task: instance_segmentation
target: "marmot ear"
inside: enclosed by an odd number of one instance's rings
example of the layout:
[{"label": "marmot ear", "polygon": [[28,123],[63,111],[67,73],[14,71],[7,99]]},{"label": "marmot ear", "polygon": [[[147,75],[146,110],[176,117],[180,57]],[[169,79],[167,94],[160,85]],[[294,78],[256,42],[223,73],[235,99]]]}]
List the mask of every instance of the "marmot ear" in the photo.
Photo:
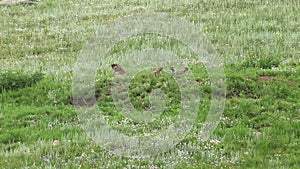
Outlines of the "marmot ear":
[{"label": "marmot ear", "polygon": [[118,65],[116,64],[111,64],[111,67],[114,68]]}]

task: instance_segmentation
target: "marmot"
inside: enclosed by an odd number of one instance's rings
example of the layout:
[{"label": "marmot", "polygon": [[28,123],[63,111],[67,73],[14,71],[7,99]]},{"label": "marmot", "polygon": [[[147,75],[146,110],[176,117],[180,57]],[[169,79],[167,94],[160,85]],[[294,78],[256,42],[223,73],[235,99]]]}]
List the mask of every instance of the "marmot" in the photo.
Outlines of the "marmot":
[{"label": "marmot", "polygon": [[189,70],[188,67],[185,67],[179,70],[178,71],[175,67],[171,66],[173,67],[170,67],[171,71],[176,74],[182,74]]},{"label": "marmot", "polygon": [[127,72],[118,64],[112,64],[111,66],[114,71],[114,75],[125,75]]},{"label": "marmot", "polygon": [[155,76],[159,74],[163,69],[163,67],[160,67],[158,68],[154,71],[150,74],[154,76]]}]

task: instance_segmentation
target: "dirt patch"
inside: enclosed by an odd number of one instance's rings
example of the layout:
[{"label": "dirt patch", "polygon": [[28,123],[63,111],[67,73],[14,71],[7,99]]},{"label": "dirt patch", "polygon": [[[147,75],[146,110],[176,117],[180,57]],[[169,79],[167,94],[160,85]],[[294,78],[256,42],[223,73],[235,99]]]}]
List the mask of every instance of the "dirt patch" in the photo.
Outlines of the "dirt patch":
[{"label": "dirt patch", "polygon": [[262,76],[258,77],[258,81],[259,80],[266,82],[274,81],[274,78],[270,76]]},{"label": "dirt patch", "polygon": [[101,95],[102,94],[98,91],[96,91],[95,96],[96,97],[78,97],[74,96],[74,97],[69,96],[66,101],[65,104],[66,104],[82,107],[88,107],[92,106],[97,103],[97,102],[99,99]]},{"label": "dirt patch", "polygon": [[278,82],[288,83],[289,85],[296,86],[298,85],[298,83],[294,81],[281,79],[280,78],[276,78],[271,76],[261,76],[256,80],[264,82],[273,82],[280,81]]}]

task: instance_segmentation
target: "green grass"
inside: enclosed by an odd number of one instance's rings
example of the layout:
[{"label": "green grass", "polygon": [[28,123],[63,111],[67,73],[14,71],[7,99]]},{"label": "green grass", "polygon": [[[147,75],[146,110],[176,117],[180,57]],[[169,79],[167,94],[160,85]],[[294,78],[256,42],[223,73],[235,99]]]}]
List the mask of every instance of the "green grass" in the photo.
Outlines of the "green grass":
[{"label": "green grass", "polygon": [[[269,1],[260,0],[250,1],[199,1],[192,3],[180,1],[175,2],[154,0],[150,1],[135,0],[131,1],[93,1],[87,0],[59,1],[42,0],[31,6],[15,5],[0,5],[0,112],[0,168],[297,168],[300,164],[300,101],[300,52],[300,16],[300,3],[296,1],[283,1],[279,0]],[[181,17],[195,24],[212,42],[218,53],[218,57],[223,58],[227,89],[225,109],[218,127],[206,142],[197,142],[200,126],[196,124],[194,129],[179,143],[173,149],[150,159],[135,159],[113,155],[87,137],[80,124],[74,107],[66,103],[68,97],[72,95],[72,71],[81,51],[95,34],[99,26],[111,23],[118,17],[148,11],[164,12]],[[148,124],[128,120],[115,109],[109,90],[113,70],[100,70],[97,75],[96,90],[103,93],[97,103],[106,120],[115,129],[129,135],[137,135],[141,137],[152,132],[152,134],[168,126],[167,118],[175,119],[180,109],[178,87],[170,75],[164,72],[157,77],[150,77],[148,72],[139,72],[131,82],[130,90],[131,100],[137,110],[146,110],[149,105],[149,92],[159,88],[166,93],[167,104],[164,114]],[[153,47],[172,49],[180,57],[188,57],[193,54],[177,41],[145,34],[143,37],[119,43],[110,51],[110,55],[117,56],[121,52],[146,48],[142,41],[150,42]],[[189,65],[197,82],[201,98],[197,119],[199,123],[204,121],[209,108],[211,94],[210,81],[203,66]],[[54,140],[60,140],[60,145],[56,146],[52,144]]]}]

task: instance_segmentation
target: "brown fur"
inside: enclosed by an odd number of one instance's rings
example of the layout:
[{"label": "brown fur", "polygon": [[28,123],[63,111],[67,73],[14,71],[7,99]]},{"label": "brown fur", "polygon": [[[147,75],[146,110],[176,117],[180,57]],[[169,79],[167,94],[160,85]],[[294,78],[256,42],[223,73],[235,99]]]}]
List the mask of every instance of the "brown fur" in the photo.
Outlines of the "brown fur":
[{"label": "brown fur", "polygon": [[113,70],[114,70],[114,75],[125,75],[127,72],[118,64],[113,64],[111,65]]},{"label": "brown fur", "polygon": [[171,66],[173,67],[170,67],[171,71],[176,74],[182,74],[188,71],[190,69],[187,67],[185,67],[179,70],[178,71],[175,67]]},{"label": "brown fur", "polygon": [[159,74],[163,69],[163,67],[160,67],[158,68],[154,71],[150,74],[154,76],[155,76]]}]

